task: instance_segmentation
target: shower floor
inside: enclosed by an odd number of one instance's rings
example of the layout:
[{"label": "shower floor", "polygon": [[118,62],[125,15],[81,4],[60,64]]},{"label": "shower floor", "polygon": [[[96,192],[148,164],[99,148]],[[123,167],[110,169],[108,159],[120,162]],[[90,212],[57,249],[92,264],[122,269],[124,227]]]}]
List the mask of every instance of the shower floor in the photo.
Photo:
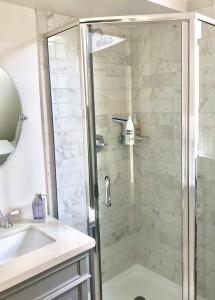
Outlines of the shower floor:
[{"label": "shower floor", "polygon": [[[147,300],[182,300],[182,288],[173,282],[158,274],[140,265],[134,265],[129,269],[113,278],[107,282],[103,286],[103,300],[134,300],[135,297],[139,296],[143,296]],[[198,297],[198,300],[205,300],[202,298]]]}]

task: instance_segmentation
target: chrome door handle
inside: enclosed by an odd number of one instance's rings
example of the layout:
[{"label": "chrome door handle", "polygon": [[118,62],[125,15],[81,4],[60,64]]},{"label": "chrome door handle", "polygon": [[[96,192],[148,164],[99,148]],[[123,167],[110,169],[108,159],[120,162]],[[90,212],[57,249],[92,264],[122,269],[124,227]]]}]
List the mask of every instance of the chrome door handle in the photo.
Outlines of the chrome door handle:
[{"label": "chrome door handle", "polygon": [[106,202],[105,201],[106,207],[110,207],[111,205],[111,198],[110,183],[110,178],[111,177],[107,176],[105,178],[105,188]]}]

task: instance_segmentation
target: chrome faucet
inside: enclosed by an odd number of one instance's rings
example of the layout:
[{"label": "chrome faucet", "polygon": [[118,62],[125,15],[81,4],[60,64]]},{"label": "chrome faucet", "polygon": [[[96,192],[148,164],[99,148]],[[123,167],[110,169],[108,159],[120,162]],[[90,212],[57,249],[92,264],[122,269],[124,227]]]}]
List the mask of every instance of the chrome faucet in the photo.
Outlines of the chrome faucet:
[{"label": "chrome faucet", "polygon": [[16,210],[12,210],[8,212],[7,212],[3,215],[2,211],[0,209],[0,227],[9,228],[13,227],[13,223],[11,219],[12,219],[13,216],[16,216],[20,214],[20,210],[18,209],[14,209]]}]

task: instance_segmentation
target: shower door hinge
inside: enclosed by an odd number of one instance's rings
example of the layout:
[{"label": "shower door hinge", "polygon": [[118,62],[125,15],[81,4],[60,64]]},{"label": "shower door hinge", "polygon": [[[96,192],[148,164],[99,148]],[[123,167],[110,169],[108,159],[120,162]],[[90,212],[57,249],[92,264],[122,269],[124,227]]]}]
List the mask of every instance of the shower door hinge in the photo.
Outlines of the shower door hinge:
[{"label": "shower door hinge", "polygon": [[98,184],[95,184],[94,189],[94,193],[96,201],[97,200],[99,199],[99,193]]}]

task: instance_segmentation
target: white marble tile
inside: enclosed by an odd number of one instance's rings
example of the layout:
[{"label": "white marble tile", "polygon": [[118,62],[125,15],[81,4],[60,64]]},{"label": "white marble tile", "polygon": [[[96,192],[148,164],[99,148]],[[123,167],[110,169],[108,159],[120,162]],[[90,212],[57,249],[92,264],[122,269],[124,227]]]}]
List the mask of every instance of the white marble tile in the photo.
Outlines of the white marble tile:
[{"label": "white marble tile", "polygon": [[[56,171],[57,186],[58,210],[59,219],[63,222],[87,233],[86,202],[85,179],[83,144],[82,106],[81,102],[80,79],[78,41],[78,33],[77,29],[71,29],[54,36],[49,43],[49,62],[51,78],[52,105],[55,149]],[[50,20],[49,27],[67,21],[68,17],[62,18],[54,14]]]},{"label": "white marble tile", "polygon": [[[215,249],[215,240],[212,233],[214,224],[215,209],[213,201],[214,189],[214,168],[215,142],[214,136],[215,130],[215,120],[214,115],[215,109],[214,92],[213,88],[215,79],[214,72],[214,42],[215,32],[213,26],[211,30],[210,25],[202,24],[202,38],[200,41],[200,87],[199,130],[199,141],[198,148],[199,154],[197,167],[198,175],[197,206],[197,268],[198,272],[197,281],[197,289],[199,294],[207,299],[213,299],[215,294],[213,280],[214,269],[213,264]],[[210,11],[213,16],[214,6],[202,8],[204,14],[204,8],[206,13],[210,16]]]},{"label": "white marble tile", "polygon": [[[135,34],[132,35],[133,45],[140,49],[134,50],[135,56],[133,69],[139,62],[138,71],[132,71],[136,75],[132,79],[134,83],[134,97],[133,108],[142,124],[141,126],[143,134],[149,137],[141,146],[135,147],[134,158],[134,163],[136,216],[137,240],[137,244],[136,248],[138,261],[155,271],[176,282],[180,282],[181,274],[180,266],[181,250],[180,238],[181,230],[181,208],[180,204],[181,198],[181,170],[180,166],[181,162],[181,135],[180,131],[181,119],[181,56],[180,47],[181,33],[179,27],[173,24],[159,27],[155,24],[149,31],[151,35],[145,33],[145,44],[140,42],[140,36],[135,44]],[[141,72],[141,68],[146,61],[148,65],[147,69],[153,72],[149,76],[145,76],[145,71]],[[176,227],[179,231],[170,231]],[[153,34],[156,30],[156,36]],[[168,220],[168,224],[164,223]]]}]

